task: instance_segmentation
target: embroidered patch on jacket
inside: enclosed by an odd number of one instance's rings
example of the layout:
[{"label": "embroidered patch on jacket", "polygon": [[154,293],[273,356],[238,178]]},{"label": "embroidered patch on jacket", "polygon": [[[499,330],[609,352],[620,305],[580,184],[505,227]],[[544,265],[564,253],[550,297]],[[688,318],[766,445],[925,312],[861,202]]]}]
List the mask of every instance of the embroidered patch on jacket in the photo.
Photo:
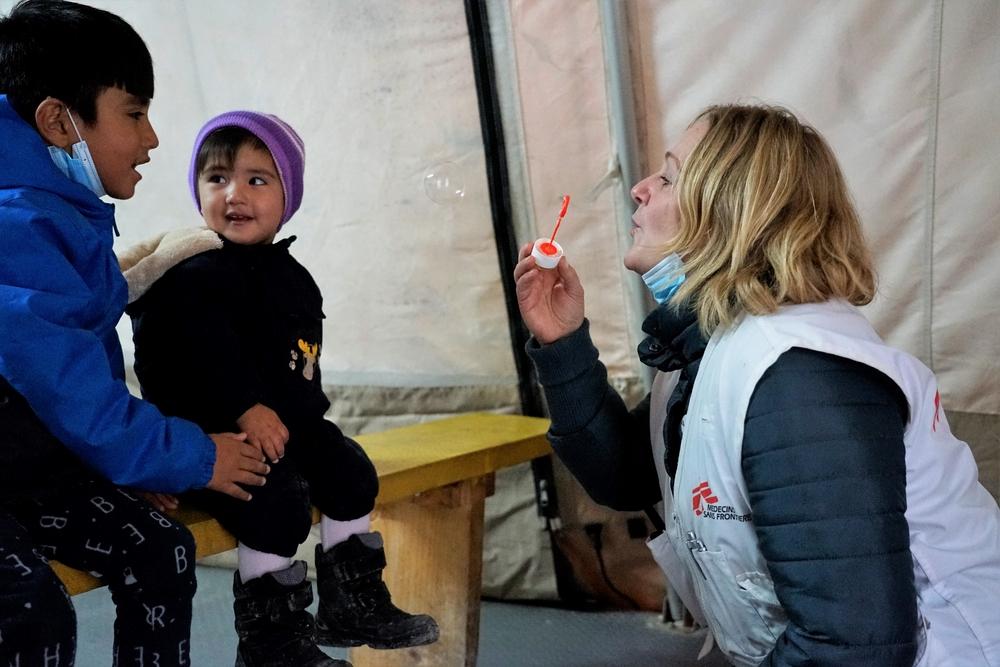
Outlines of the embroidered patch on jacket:
[{"label": "embroidered patch on jacket", "polygon": [[320,353],[321,344],[317,343],[309,343],[299,338],[297,342],[299,350],[290,350],[291,357],[289,363],[290,370],[295,371],[298,364],[300,350],[304,361],[302,368],[303,377],[310,382],[313,379],[315,366]]},{"label": "embroidered patch on jacket", "polygon": [[712,491],[707,481],[703,481],[692,490],[692,508],[695,515],[702,518],[729,521],[747,522],[752,520],[752,513],[738,514],[733,506],[719,504],[719,499]]}]

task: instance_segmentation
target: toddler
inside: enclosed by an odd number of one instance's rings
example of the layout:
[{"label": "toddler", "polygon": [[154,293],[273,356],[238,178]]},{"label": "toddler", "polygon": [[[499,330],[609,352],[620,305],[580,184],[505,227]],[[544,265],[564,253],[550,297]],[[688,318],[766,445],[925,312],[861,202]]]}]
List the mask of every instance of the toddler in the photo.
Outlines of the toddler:
[{"label": "toddler", "polygon": [[[321,292],[307,270],[288,252],[295,236],[274,242],[275,235],[299,208],[303,194],[304,144],[295,131],[276,116],[249,111],[231,111],[211,119],[197,135],[190,168],[191,193],[208,229],[142,249],[127,261],[135,348],[135,370],[144,395],[168,415],[184,416],[207,429],[238,430],[262,450],[272,467],[265,486],[254,489],[251,501],[243,504],[217,493],[199,492],[198,501],[238,538],[238,570],[234,578],[236,626],[239,637],[237,665],[335,665],[314,644],[395,648],[435,642],[439,629],[431,616],[407,614],[393,605],[380,573],[386,565],[381,536],[370,531],[369,520],[378,489],[376,470],[362,449],[324,416],[330,404],[322,389],[320,365],[323,314]],[[315,623],[306,609],[313,597],[304,562],[291,560],[311,527],[311,504],[321,511],[322,542],[315,553],[320,603]]]}]

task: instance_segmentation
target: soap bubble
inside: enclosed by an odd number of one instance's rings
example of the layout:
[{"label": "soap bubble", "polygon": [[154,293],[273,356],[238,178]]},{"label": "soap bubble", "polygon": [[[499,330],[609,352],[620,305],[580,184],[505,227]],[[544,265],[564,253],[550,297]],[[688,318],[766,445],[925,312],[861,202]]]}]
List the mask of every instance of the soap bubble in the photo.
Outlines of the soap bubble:
[{"label": "soap bubble", "polygon": [[445,162],[429,168],[424,177],[424,190],[430,200],[441,205],[447,205],[461,200],[465,195],[464,183],[459,169],[454,163]]}]

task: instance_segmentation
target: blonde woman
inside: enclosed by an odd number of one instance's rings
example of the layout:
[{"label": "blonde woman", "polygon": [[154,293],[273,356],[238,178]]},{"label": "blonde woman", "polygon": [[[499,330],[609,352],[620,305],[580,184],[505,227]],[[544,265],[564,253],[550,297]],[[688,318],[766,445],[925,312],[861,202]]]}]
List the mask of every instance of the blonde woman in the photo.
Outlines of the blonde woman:
[{"label": "blonde woman", "polygon": [[980,483],[969,447],[951,435],[932,373],[915,358],[885,345],[856,307],[870,302],[875,292],[874,272],[861,228],[835,157],[821,136],[784,109],[759,106],[716,106],[703,111],[666,155],[662,168],[633,187],[637,209],[624,266],[642,275],[660,305],[644,320],[640,359],[659,370],[650,395],[631,413],[608,383],[584,315],[584,289],[565,257],[554,271],[537,269],[526,245],[515,271],[520,311],[534,339],[528,343],[553,417],[549,437],[557,453],[597,501],[622,510],[645,509],[663,501],[664,529],[648,544],[670,582],[735,665],[1000,666],[1000,509]]}]

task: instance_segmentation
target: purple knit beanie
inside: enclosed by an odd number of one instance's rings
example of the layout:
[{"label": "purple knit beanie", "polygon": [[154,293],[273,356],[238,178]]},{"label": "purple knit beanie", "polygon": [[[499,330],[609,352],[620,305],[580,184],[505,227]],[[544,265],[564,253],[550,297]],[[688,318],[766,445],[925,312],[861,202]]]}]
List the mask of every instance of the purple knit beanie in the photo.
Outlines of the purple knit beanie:
[{"label": "purple knit beanie", "polygon": [[206,123],[199,132],[195,141],[189,171],[189,182],[193,198],[200,213],[201,207],[198,192],[196,165],[197,156],[205,139],[216,130],[227,127],[239,127],[253,134],[267,146],[275,163],[284,193],[284,209],[280,225],[284,225],[298,209],[301,203],[304,187],[304,162],[305,156],[304,143],[297,133],[286,123],[276,116],[253,111],[239,110],[224,113],[213,118]]}]

